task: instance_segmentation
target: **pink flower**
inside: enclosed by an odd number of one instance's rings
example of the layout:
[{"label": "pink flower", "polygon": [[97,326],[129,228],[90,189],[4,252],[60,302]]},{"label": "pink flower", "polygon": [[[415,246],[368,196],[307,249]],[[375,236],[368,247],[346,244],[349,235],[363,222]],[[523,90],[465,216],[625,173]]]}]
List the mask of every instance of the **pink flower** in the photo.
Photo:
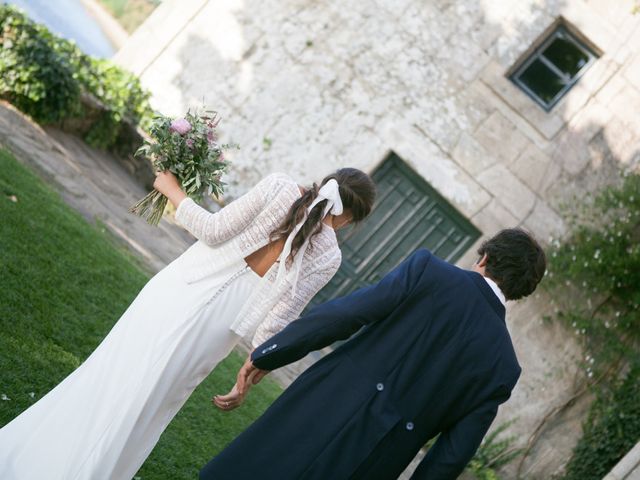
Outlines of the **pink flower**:
[{"label": "pink flower", "polygon": [[175,132],[181,135],[188,133],[192,127],[190,123],[186,119],[182,118],[179,118],[172,121],[170,125],[170,131]]},{"label": "pink flower", "polygon": [[192,149],[194,145],[194,140],[189,138],[185,142],[188,148]]}]

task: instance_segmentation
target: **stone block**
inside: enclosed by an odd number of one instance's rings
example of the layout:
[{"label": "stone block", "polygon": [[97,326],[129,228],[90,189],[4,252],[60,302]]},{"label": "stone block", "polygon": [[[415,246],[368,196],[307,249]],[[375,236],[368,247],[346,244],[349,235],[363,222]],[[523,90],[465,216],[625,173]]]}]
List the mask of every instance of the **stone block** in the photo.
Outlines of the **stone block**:
[{"label": "stone block", "polygon": [[562,168],[559,164],[552,160],[548,163],[546,171],[544,175],[537,191],[541,197],[546,198],[548,190],[558,181],[562,173]]},{"label": "stone block", "polygon": [[640,53],[638,53],[629,61],[624,70],[624,74],[625,78],[629,81],[631,85],[634,85],[638,88],[640,88]]},{"label": "stone block", "polygon": [[625,124],[632,130],[640,135],[640,91],[630,83],[621,88],[619,92],[613,98],[608,106],[609,109]]},{"label": "stone block", "polygon": [[578,114],[574,116],[568,125],[568,128],[573,131],[578,132],[582,135],[584,139],[588,141],[602,129],[608,122],[612,115],[612,110],[604,105],[595,98],[592,98]]},{"label": "stone block", "polygon": [[120,65],[137,75],[141,75],[146,69],[163,51],[171,41],[208,2],[204,0],[187,0],[183,2],[166,2],[155,9],[148,19],[132,34],[120,50],[114,55],[113,60]]},{"label": "stone block", "polygon": [[607,106],[627,84],[626,80],[623,75],[615,75],[610,77],[607,82],[603,84],[599,91],[596,93],[595,98],[603,105]]},{"label": "stone block", "polygon": [[553,161],[563,166],[566,171],[573,175],[577,175],[584,170],[589,163],[590,159],[590,154],[588,146],[588,141],[583,137],[579,131],[565,130],[553,147],[552,157]]},{"label": "stone block", "polygon": [[518,130],[514,124],[499,112],[496,111],[483,123],[479,127],[474,135],[476,139],[485,149],[490,155],[494,155],[502,162],[506,164],[513,162],[529,143],[528,139]]},{"label": "stone block", "polygon": [[470,217],[474,215],[490,201],[491,197],[482,186],[454,162],[427,136],[418,130],[400,122],[392,122],[382,127],[380,136],[386,147],[395,152],[412,168],[456,208],[465,216]]},{"label": "stone block", "polygon": [[406,113],[405,118],[409,121],[425,135],[439,146],[444,152],[448,153],[452,152],[457,143],[463,129],[463,125],[464,117],[457,112],[453,100],[451,99],[444,101],[436,101],[416,103],[412,104]]},{"label": "stone block", "polygon": [[484,87],[481,82],[477,81],[460,91],[456,96],[455,101],[458,110],[465,118],[466,129],[471,132],[476,130],[478,126],[486,120],[496,109],[491,103],[492,98],[487,98],[487,96],[495,98],[495,94]]},{"label": "stone block", "polygon": [[551,162],[551,158],[536,147],[532,145],[525,149],[509,169],[534,191],[540,193],[540,189]]},{"label": "stone block", "polygon": [[640,151],[640,132],[635,131],[626,124],[615,114],[604,128],[604,137],[612,154],[616,160],[623,164],[630,164]]},{"label": "stone block", "polygon": [[515,227],[520,224],[520,220],[515,217],[500,201],[495,198],[474,216],[471,220],[473,224],[481,230],[485,236],[490,237],[502,229]]},{"label": "stone block", "polygon": [[405,31],[417,40],[417,44],[429,54],[433,54],[445,47],[447,41],[456,30],[456,19],[452,16],[443,15],[441,11],[431,2],[412,2],[406,10],[404,15],[398,19],[398,28]]},{"label": "stone block", "polygon": [[490,62],[482,73],[481,76],[482,81],[490,91],[492,91],[529,123],[545,138],[550,140],[564,127],[565,123],[564,119],[556,112],[546,112],[517,86],[505,76],[506,70],[496,62]]},{"label": "stone block", "polygon": [[476,177],[479,183],[509,210],[519,221],[523,221],[530,213],[535,205],[536,197],[532,191],[503,165],[497,164],[481,173]]},{"label": "stone block", "polygon": [[447,43],[447,47],[437,52],[435,58],[441,65],[446,58],[448,70],[454,73],[466,83],[470,82],[480,75],[483,70],[490,61],[490,57],[473,40],[466,36],[452,36]]},{"label": "stone block", "polygon": [[566,226],[562,218],[552,209],[544,201],[538,200],[533,211],[525,221],[524,224],[525,228],[532,232],[542,241],[550,244],[551,238],[560,238],[566,232]]},{"label": "stone block", "polygon": [[488,154],[482,145],[480,145],[469,133],[463,133],[460,138],[452,154],[454,160],[463,168],[473,176],[485,170],[497,162],[497,158]]}]

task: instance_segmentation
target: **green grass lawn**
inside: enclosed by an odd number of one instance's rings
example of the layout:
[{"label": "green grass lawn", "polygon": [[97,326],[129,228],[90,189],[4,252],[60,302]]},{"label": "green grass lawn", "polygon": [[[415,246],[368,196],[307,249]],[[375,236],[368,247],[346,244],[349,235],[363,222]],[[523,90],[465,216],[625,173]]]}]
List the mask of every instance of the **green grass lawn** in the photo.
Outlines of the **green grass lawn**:
[{"label": "green grass lawn", "polygon": [[[80,364],[99,343],[148,279],[149,275],[142,270],[137,261],[117,244],[105,229],[90,225],[78,214],[63,203],[57,194],[4,150],[0,150],[0,424],[5,424],[41,397]],[[243,407],[228,414],[212,408],[209,401],[212,394],[226,392],[232,385],[243,358],[234,353],[221,364],[197,389],[163,435],[159,443],[136,477],[154,480],[195,479],[199,468],[255,419],[282,391],[276,384],[266,379],[252,391]]]}]

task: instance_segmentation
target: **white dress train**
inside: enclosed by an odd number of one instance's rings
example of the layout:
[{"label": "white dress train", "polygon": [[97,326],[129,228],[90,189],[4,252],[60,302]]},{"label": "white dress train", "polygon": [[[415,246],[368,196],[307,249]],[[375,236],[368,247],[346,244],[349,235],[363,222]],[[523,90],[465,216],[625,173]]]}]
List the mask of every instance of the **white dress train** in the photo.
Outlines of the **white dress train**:
[{"label": "white dress train", "polygon": [[241,338],[229,328],[246,300],[261,279],[242,260],[197,282],[185,283],[181,273],[182,255],[150,280],[103,341],[83,364],[40,400],[0,430],[0,478],[4,480],[56,480],[131,479],[152,450],[163,431],[195,388],[232,349]]}]

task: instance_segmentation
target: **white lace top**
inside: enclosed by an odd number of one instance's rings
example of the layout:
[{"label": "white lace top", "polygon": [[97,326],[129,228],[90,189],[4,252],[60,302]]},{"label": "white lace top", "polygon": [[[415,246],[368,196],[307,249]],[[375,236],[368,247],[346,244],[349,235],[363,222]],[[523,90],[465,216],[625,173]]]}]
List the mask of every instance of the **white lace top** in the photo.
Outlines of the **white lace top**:
[{"label": "white lace top", "polygon": [[[176,220],[199,240],[183,254],[183,274],[186,282],[195,282],[236,262],[268,244],[270,233],[282,223],[291,206],[301,195],[297,183],[286,174],[272,174],[265,178],[246,194],[216,213],[212,213],[199,206],[191,199],[187,198],[180,203],[176,212]],[[340,266],[341,254],[334,230],[324,224],[322,230],[312,239],[312,245],[304,254],[301,273],[294,294],[289,277],[276,284],[277,262],[272,266],[238,315],[231,327],[237,333],[243,337],[253,334],[252,345],[258,346],[296,319],[315,294],[330,281]]]}]

